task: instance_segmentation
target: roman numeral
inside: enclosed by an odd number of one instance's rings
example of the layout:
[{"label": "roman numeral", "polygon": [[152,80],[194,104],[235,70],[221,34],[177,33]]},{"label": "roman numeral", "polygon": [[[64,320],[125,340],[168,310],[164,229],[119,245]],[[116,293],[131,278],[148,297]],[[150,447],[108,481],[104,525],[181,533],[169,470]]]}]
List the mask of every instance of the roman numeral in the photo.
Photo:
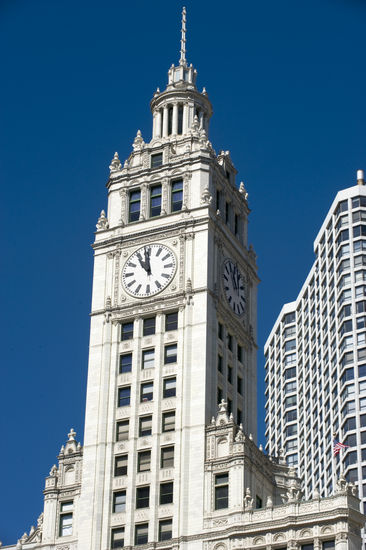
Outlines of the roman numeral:
[{"label": "roman numeral", "polygon": [[170,257],[170,254],[169,253],[165,255],[162,259],[162,261],[164,261]]},{"label": "roman numeral", "polygon": [[169,279],[170,276],[168,274],[162,273],[161,276],[167,279]]},{"label": "roman numeral", "polygon": [[169,264],[167,264],[162,267],[166,268],[169,268],[173,266],[173,264],[171,263]]},{"label": "roman numeral", "polygon": [[157,288],[161,288],[161,284],[157,281],[155,281],[155,283],[157,287]]},{"label": "roman numeral", "polygon": [[136,264],[135,264],[131,262],[129,262],[128,265],[130,267],[136,267]]},{"label": "roman numeral", "polygon": [[142,285],[140,283],[136,289],[135,288],[135,293],[138,293]]},{"label": "roman numeral", "polygon": [[129,277],[134,275],[134,273],[130,272],[132,273],[127,273],[126,272],[125,277]]},{"label": "roman numeral", "polygon": [[130,287],[137,281],[135,280],[132,281],[126,285],[129,287]]},{"label": "roman numeral", "polygon": [[147,285],[146,288],[146,294],[149,294],[150,292],[150,285]]},{"label": "roman numeral", "polygon": [[156,255],[157,258],[161,253],[163,249],[160,247],[157,252]]}]

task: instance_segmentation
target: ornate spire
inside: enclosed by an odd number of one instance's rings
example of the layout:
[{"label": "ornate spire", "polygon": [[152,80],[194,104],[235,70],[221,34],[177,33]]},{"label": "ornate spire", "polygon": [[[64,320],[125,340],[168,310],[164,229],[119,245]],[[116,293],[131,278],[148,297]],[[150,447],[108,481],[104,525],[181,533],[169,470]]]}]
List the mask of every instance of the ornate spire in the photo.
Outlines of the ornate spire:
[{"label": "ornate spire", "polygon": [[186,67],[187,66],[186,55],[186,9],[187,8],[183,7],[182,12],[182,17],[181,38],[181,43],[180,56],[179,65],[182,66]]}]

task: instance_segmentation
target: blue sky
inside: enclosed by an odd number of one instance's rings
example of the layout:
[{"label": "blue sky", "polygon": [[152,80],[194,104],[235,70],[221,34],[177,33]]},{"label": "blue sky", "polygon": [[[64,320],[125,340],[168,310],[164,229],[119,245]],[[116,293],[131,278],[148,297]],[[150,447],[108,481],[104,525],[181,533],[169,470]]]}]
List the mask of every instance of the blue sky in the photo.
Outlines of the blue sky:
[{"label": "blue sky", "polygon": [[[165,87],[168,67],[179,59],[179,33],[181,2],[165,1],[130,3],[114,0],[94,1],[2,0],[0,7],[0,45],[3,53],[0,95],[0,157],[2,245],[1,286],[2,383],[0,387],[1,459],[0,541],[11,544],[33,525],[42,509],[43,484],[71,425],[82,438],[87,368],[93,234],[100,209],[106,208],[108,166],[115,150],[123,161],[129,154],[137,128],[148,141],[151,135],[150,99],[157,86]],[[260,426],[259,441],[263,441],[263,344],[283,303],[295,299],[313,260],[312,242],[337,191],[356,183],[356,169],[366,167],[365,140],[365,59],[366,3],[361,0],[277,0],[223,2],[187,2],[188,28],[187,58],[198,70],[198,86],[206,87],[214,108],[210,138],[216,150],[229,149],[239,174],[249,190],[251,240],[257,253],[260,279],[258,320],[260,353],[258,362]]]}]

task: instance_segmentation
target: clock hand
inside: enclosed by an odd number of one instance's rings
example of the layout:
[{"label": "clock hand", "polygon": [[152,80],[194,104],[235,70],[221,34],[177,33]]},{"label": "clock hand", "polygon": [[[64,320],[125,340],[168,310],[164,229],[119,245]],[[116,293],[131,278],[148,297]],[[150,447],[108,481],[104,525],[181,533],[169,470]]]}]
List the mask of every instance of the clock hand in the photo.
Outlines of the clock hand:
[{"label": "clock hand", "polygon": [[145,262],[144,260],[145,269],[148,275],[151,275],[151,265],[150,260],[151,250],[152,249],[144,247]]},{"label": "clock hand", "polygon": [[142,260],[142,257],[140,253],[137,253],[137,257],[142,268],[146,270],[146,265],[145,261]]}]

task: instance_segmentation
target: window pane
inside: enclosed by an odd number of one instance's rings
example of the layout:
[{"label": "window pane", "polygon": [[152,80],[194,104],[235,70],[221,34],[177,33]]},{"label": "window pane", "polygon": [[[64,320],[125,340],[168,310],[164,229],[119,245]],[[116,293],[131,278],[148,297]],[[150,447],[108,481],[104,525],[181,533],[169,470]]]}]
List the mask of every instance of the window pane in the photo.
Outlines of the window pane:
[{"label": "window pane", "polygon": [[60,516],[60,536],[68,536],[72,535],[72,524],[73,514],[71,513],[69,514],[64,514]]},{"label": "window pane", "polygon": [[172,520],[170,519],[168,520],[161,520],[159,523],[159,541],[161,541],[168,540],[172,538]]},{"label": "window pane", "polygon": [[138,453],[138,472],[149,471],[150,471],[151,457],[151,451],[143,451]]},{"label": "window pane", "polygon": [[145,383],[141,384],[141,394],[140,398],[141,402],[148,401],[153,399],[153,383],[151,382],[147,382],[149,383]]},{"label": "window pane", "polygon": [[165,346],[164,355],[164,363],[166,364],[171,363],[175,363],[177,360],[177,344],[172,344],[174,345],[169,345]]},{"label": "window pane", "polygon": [[122,455],[120,456],[116,456],[115,459],[115,463],[114,476],[118,476],[127,475],[127,469],[128,455]]},{"label": "window pane", "polygon": [[151,487],[148,486],[144,487],[138,487],[136,490],[136,509],[149,507],[149,494],[150,488]]},{"label": "window pane", "polygon": [[174,431],[175,429],[175,411],[171,411],[163,413],[162,422],[162,430],[163,432]]},{"label": "window pane", "polygon": [[118,393],[118,405],[119,407],[126,406],[130,405],[130,387],[122,387],[124,388],[119,388]]},{"label": "window pane", "polygon": [[148,318],[143,320],[143,336],[145,336],[155,334],[155,321],[156,321],[155,317],[151,317],[153,318]]},{"label": "window pane", "polygon": [[165,504],[172,503],[173,501],[173,482],[170,482],[166,483],[161,483],[160,486],[160,496],[159,503],[161,504]]},{"label": "window pane", "polygon": [[163,396],[164,398],[171,397],[175,397],[176,395],[176,378],[170,378],[168,379],[164,379],[163,384]]},{"label": "window pane", "polygon": [[68,501],[66,502],[62,502],[61,505],[61,512],[64,512],[73,510],[73,501]]},{"label": "window pane", "polygon": [[170,468],[174,467],[174,447],[166,447],[161,449],[161,467],[164,468]]},{"label": "window pane", "polygon": [[130,323],[123,323],[121,326],[121,340],[128,340],[133,338],[133,322],[128,322]]},{"label": "window pane", "polygon": [[175,313],[166,314],[165,319],[165,329],[166,331],[177,330],[178,326],[178,312],[173,312]]},{"label": "window pane", "polygon": [[111,548],[114,549],[123,548],[124,546],[124,527],[113,529],[112,528],[111,541]]},{"label": "window pane", "polygon": [[128,353],[130,354],[125,354],[120,356],[120,371],[119,369],[120,374],[131,372],[132,368],[132,353]]},{"label": "window pane", "polygon": [[161,166],[163,162],[163,157],[162,153],[158,153],[158,154],[151,155],[151,168],[155,168]]},{"label": "window pane", "polygon": [[141,197],[140,191],[135,191],[130,193],[129,208],[129,220],[130,222],[137,221],[139,220],[140,214],[140,195]]},{"label": "window pane", "polygon": [[152,416],[145,416],[147,417],[142,417],[140,418],[139,431],[139,436],[147,436],[151,435],[152,431]]},{"label": "window pane", "polygon": [[143,350],[142,355],[142,368],[145,369],[153,368],[154,366],[155,349],[150,349],[148,350]]},{"label": "window pane", "polygon": [[150,216],[153,217],[158,216],[162,213],[161,212],[162,188],[160,184],[151,188],[150,201]]},{"label": "window pane", "polygon": [[113,494],[113,512],[115,513],[120,512],[124,512],[126,508],[126,491],[121,491]]},{"label": "window pane", "polygon": [[120,441],[127,440],[129,435],[129,423],[128,419],[123,421],[117,422],[116,431],[116,441]]},{"label": "window pane", "polygon": [[136,525],[135,530],[135,544],[137,545],[146,544],[148,541],[148,523],[144,524]]},{"label": "window pane", "polygon": [[172,212],[179,211],[182,209],[183,199],[183,180],[179,180],[172,183],[171,192],[171,208]]}]

